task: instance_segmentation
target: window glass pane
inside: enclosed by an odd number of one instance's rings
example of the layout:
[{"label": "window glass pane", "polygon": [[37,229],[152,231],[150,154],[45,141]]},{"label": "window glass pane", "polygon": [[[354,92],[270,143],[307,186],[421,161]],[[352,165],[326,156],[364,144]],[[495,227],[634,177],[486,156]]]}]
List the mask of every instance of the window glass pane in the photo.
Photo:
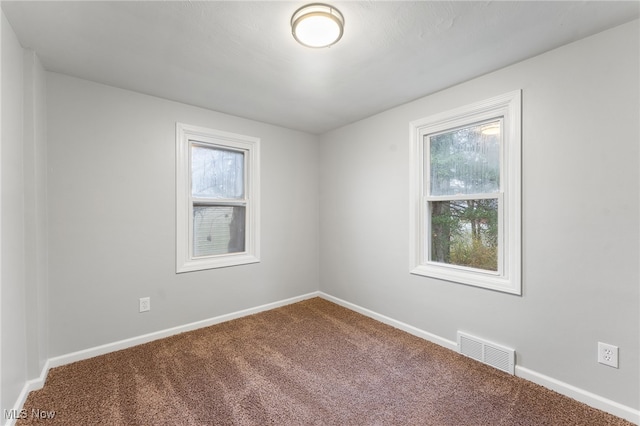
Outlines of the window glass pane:
[{"label": "window glass pane", "polygon": [[499,192],[500,160],[500,119],[494,122],[478,124],[435,135],[425,136],[425,142],[429,142],[430,174],[431,181],[430,190],[430,195],[445,195],[490,193]]},{"label": "window glass pane", "polygon": [[242,199],[244,195],[244,153],[217,148],[197,146],[193,145],[191,151],[191,168],[192,172],[191,181],[192,196],[200,198],[229,199]]},{"label": "window glass pane", "polygon": [[432,235],[430,260],[442,263],[476,268],[493,271],[498,271],[498,199],[479,199],[473,200],[439,201],[430,203],[430,209],[431,231]]},{"label": "window glass pane", "polygon": [[196,257],[244,252],[245,250],[245,212],[246,208],[243,206],[194,206],[193,211],[193,256]]}]

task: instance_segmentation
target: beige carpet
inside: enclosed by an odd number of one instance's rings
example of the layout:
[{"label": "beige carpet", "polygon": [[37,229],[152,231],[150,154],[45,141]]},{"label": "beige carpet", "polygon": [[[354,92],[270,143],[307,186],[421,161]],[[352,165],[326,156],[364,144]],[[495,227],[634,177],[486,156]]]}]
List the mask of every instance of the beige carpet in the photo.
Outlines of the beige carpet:
[{"label": "beige carpet", "polygon": [[[43,389],[30,393],[25,405],[27,416],[16,424],[109,425],[463,425],[628,425],[632,424],[534,384],[507,374],[319,298],[295,304],[52,369]],[[31,411],[55,412],[54,419],[36,420]]]}]

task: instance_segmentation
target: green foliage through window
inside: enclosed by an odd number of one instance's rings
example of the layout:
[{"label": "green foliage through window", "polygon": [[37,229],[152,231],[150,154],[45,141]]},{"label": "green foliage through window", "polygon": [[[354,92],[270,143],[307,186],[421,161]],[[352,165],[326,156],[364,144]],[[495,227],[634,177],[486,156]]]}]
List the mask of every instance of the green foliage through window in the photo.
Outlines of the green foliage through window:
[{"label": "green foliage through window", "polygon": [[431,203],[431,230],[432,234],[431,261],[495,271],[498,269],[498,199],[478,199],[472,200],[438,201]]}]

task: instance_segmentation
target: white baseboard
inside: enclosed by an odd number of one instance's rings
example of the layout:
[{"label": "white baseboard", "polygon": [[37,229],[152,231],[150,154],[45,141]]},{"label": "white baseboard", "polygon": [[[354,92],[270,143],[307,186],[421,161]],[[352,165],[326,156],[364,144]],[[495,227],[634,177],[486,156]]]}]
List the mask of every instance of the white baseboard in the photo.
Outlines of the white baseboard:
[{"label": "white baseboard", "polygon": [[[316,291],[306,294],[234,312],[199,321],[122,340],[51,358],[46,361],[39,377],[26,382],[14,406],[15,412],[19,412],[23,407],[29,392],[43,388],[50,369],[97,356],[124,349],[174,335],[217,324],[250,315],[320,296],[320,292]],[[16,420],[12,419],[7,419],[5,426],[13,426]]]},{"label": "white baseboard", "polygon": [[49,359],[50,368],[52,368],[90,358],[152,341],[224,322],[265,311],[302,301],[311,298],[320,296],[320,292],[313,292],[307,294],[286,299],[250,308],[179,326],[103,345],[56,357]]},{"label": "white baseboard", "polygon": [[[640,411],[568,384],[526,368],[515,365],[515,375],[526,380],[533,382],[590,406],[622,418],[636,424],[640,424]],[[449,340],[380,314],[370,310],[327,294],[320,291],[320,297],[399,329],[454,351],[458,352],[457,342]]]},{"label": "white baseboard", "polygon": [[520,377],[569,397],[585,404],[625,419],[636,424],[640,424],[640,411],[579,388],[521,366],[516,366],[515,369],[516,376]]},{"label": "white baseboard", "polygon": [[418,328],[383,315],[357,305],[322,292],[318,292],[320,297],[376,320],[401,330],[449,349],[457,351],[457,342],[446,339]]},{"label": "white baseboard", "polygon": [[[19,413],[22,409],[30,392],[34,390],[38,390],[43,386],[49,371],[49,360],[47,360],[44,365],[41,372],[40,376],[38,378],[27,381],[24,386],[18,397],[13,409],[13,413]],[[4,409],[1,417],[6,421],[4,426],[13,426],[17,420],[16,418],[9,419],[5,419]]]},{"label": "white baseboard", "polygon": [[[48,359],[45,364],[40,376],[35,379],[27,381],[13,409],[20,411],[24,405],[29,392],[43,387],[50,368],[57,367],[141,344],[189,331],[209,326],[298,302],[315,297],[320,297],[354,311],[454,351],[457,351],[457,342],[446,339],[418,328],[330,295],[320,291],[316,291],[303,295],[207,319],[95,347]],[[517,376],[545,387],[593,407],[625,419],[636,424],[640,424],[640,411],[536,372],[521,366],[515,366],[515,372]],[[5,424],[9,426],[13,426],[15,420],[9,419]]]}]

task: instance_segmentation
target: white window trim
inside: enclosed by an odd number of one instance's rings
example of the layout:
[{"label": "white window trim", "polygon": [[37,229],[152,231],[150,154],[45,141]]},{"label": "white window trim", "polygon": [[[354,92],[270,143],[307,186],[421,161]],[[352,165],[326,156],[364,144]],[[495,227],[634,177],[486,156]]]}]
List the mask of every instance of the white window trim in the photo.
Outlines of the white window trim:
[{"label": "white window trim", "polygon": [[[521,270],[521,153],[522,147],[521,124],[521,91],[517,90],[503,95],[414,121],[410,123],[411,158],[410,203],[410,273],[520,295],[522,294]],[[499,221],[502,221],[499,249],[499,271],[495,272],[433,262],[428,260],[428,207],[425,175],[429,166],[424,164],[424,136],[497,118],[503,118],[503,142],[501,146],[501,184],[499,210]]]},{"label": "white window trim", "polygon": [[[179,273],[232,266],[245,264],[256,263],[260,261],[260,168],[260,142],[259,138],[215,130],[181,123],[176,123],[176,272]],[[191,156],[190,151],[192,142],[196,142],[200,145],[207,145],[244,151],[245,155],[245,167],[246,205],[245,252],[237,253],[199,257],[192,257],[192,228],[193,206],[191,195]]]}]

